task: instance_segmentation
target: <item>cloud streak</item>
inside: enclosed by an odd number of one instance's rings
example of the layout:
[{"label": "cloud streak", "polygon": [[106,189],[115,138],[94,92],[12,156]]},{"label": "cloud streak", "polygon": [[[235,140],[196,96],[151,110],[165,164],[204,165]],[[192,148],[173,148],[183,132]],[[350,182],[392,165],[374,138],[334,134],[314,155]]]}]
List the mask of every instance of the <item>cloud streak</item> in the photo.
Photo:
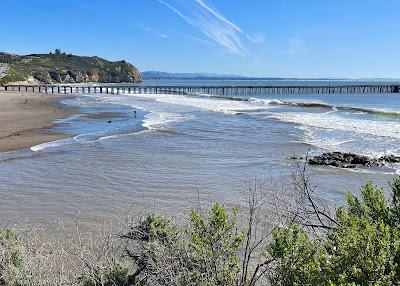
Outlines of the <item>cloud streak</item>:
[{"label": "cloud streak", "polygon": [[139,27],[146,31],[154,34],[161,38],[166,38],[164,39],[170,38],[169,36],[152,28],[146,26],[142,23],[140,22],[136,22]]},{"label": "cloud streak", "polygon": [[[156,0],[171,10],[189,24],[195,27],[211,40],[233,53],[243,56],[249,55],[249,53],[243,44],[240,37],[243,33],[242,29],[232,22],[230,21],[219,12],[206,3],[204,0],[175,0],[175,3],[181,6],[179,9],[167,2],[169,0]],[[184,8],[184,12],[182,12]]]},{"label": "cloud streak", "polygon": [[209,12],[217,18],[222,21],[236,30],[241,33],[243,33],[243,32],[238,26],[234,24],[230,21],[228,20],[220,14],[218,13],[207,5],[205,3],[203,0],[195,0],[197,4],[198,4],[203,8]]},{"label": "cloud streak", "polygon": [[246,35],[246,38],[251,42],[255,44],[259,44],[264,42],[265,40],[265,35],[263,34],[257,34],[253,35]]}]

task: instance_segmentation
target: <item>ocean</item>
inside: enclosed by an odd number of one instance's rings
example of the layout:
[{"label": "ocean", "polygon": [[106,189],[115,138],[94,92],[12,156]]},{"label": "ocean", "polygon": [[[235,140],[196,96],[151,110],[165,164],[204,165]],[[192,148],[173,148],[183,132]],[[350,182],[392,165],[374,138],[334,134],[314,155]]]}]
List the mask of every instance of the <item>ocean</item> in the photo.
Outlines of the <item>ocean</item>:
[{"label": "ocean", "polygon": [[[72,223],[77,216],[92,215],[100,219],[112,217],[125,208],[131,206],[148,210],[152,209],[175,216],[184,215],[197,204],[218,201],[230,205],[240,203],[249,180],[286,180],[290,174],[291,157],[333,151],[349,152],[371,156],[390,154],[400,155],[400,94],[362,94],[236,95],[228,97],[202,95],[119,94],[87,94],[65,98],[59,103],[73,107],[76,111],[75,115],[57,121],[53,132],[72,134],[72,138],[38,145],[29,149],[12,152],[0,153],[0,193],[2,200],[0,218],[2,225],[20,223],[43,224],[59,222]],[[331,167],[310,167],[313,182],[322,195],[335,205],[344,203],[344,194],[349,191],[357,192],[369,179],[384,186],[399,171],[400,166],[393,165],[375,168],[343,169]],[[147,82],[143,84],[184,85],[242,85],[243,81],[189,81],[160,80]],[[277,85],[286,84],[323,85],[327,81],[250,81],[251,85]],[[329,84],[341,84],[339,80]]]}]

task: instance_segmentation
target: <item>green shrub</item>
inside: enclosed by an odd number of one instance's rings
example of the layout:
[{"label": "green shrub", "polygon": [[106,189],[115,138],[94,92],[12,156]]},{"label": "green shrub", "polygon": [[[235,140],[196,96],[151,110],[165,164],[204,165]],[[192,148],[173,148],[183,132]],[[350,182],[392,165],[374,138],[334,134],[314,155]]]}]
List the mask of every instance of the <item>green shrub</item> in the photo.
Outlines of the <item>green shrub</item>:
[{"label": "green shrub", "polygon": [[191,224],[188,230],[189,238],[189,247],[194,253],[200,267],[200,272],[209,273],[210,282],[215,283],[215,285],[233,285],[237,279],[240,271],[239,264],[239,259],[238,252],[244,238],[243,234],[237,230],[237,215],[239,210],[235,208],[230,215],[224,207],[220,204],[216,203],[212,208],[206,218],[196,211],[192,211],[190,218]]},{"label": "green shrub", "polygon": [[115,263],[110,266],[110,268],[102,271],[98,270],[91,274],[87,274],[81,279],[80,284],[82,286],[124,286],[128,285],[128,268],[120,263]]},{"label": "green shrub", "polygon": [[240,272],[238,252],[243,239],[242,233],[237,231],[237,208],[230,213],[220,204],[215,204],[206,217],[197,211],[192,211],[189,224],[186,228],[180,227],[169,220],[154,213],[149,214],[136,225],[131,227],[128,232],[122,235],[126,242],[125,253],[133,265],[134,273],[129,276],[128,281],[134,285],[234,285]]},{"label": "green shrub", "polygon": [[273,241],[268,245],[267,250],[268,254],[278,259],[278,263],[274,273],[272,276],[272,281],[277,285],[320,285],[321,266],[322,260],[325,255],[319,245],[318,245],[310,239],[307,233],[299,226],[288,224],[287,226],[274,229],[272,233],[273,235]]},{"label": "green shrub", "polygon": [[16,286],[23,285],[27,285],[26,280],[24,275],[23,266],[25,255],[24,247],[20,244],[17,233],[15,229],[8,229],[0,232],[0,280],[1,284]]},{"label": "green shrub", "polygon": [[347,210],[344,206],[337,209],[336,218],[339,224],[328,232],[325,241],[312,240],[309,235],[299,226],[288,225],[274,229],[273,234],[273,239],[268,248],[268,253],[278,261],[274,277],[276,285],[400,285],[400,231],[398,226],[399,216],[399,205],[400,183],[399,179],[395,179],[392,184],[391,193],[391,201],[388,203],[384,196],[384,191],[370,183],[363,187],[360,199],[351,194],[347,194]]}]

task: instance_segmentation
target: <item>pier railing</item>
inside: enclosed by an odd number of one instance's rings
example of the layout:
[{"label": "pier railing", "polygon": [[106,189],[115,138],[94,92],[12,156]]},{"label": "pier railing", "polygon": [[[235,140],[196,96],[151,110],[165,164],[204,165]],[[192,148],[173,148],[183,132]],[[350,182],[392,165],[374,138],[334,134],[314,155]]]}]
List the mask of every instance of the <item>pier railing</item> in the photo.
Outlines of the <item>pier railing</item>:
[{"label": "pier railing", "polygon": [[92,85],[88,86],[68,85],[56,85],[52,86],[42,85],[0,85],[0,91],[21,92],[27,92],[51,94],[89,94],[93,93],[106,94],[117,94],[128,93],[132,94],[139,93],[162,94],[199,94],[222,95],[237,95],[244,94],[248,95],[265,94],[323,94],[346,93],[350,94],[361,93],[400,93],[400,85],[352,85],[330,86],[154,86],[134,85],[130,86],[104,85]]}]

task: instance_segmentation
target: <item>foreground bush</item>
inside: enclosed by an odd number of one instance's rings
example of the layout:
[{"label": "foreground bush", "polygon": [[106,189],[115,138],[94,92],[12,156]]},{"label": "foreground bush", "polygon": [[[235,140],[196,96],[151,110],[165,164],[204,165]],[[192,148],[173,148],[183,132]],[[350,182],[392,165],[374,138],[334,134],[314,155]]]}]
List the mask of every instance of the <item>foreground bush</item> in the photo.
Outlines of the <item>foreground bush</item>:
[{"label": "foreground bush", "polygon": [[341,207],[336,210],[336,224],[327,233],[326,239],[322,241],[312,239],[310,235],[302,228],[297,225],[290,224],[273,229],[273,239],[267,248],[270,255],[276,259],[276,267],[274,271],[273,284],[280,285],[400,285],[400,231],[399,227],[400,217],[400,178],[392,182],[390,193],[391,197],[388,202],[384,197],[383,190],[369,183],[362,190],[360,199],[348,193],[347,199],[348,207]]},{"label": "foreground bush", "polygon": [[[264,216],[266,210],[258,187],[249,188],[248,204],[240,212],[237,207],[229,211],[222,204],[215,203],[206,214],[198,210],[192,211],[186,225],[178,224],[165,217],[152,213],[124,227],[121,232],[106,239],[100,239],[96,247],[82,247],[72,256],[82,263],[74,263],[69,278],[57,279],[57,267],[37,268],[27,267],[29,261],[41,261],[22,241],[13,230],[0,233],[0,285],[80,285],[85,286],[164,285],[239,286],[264,285],[400,285],[400,178],[392,181],[388,199],[384,195],[384,190],[370,183],[362,188],[360,197],[347,194],[347,206],[338,207],[332,216],[313,195],[307,180],[303,178],[294,190],[302,195],[294,209],[287,203],[281,213],[291,213],[268,231],[260,226],[269,218]],[[56,260],[47,259],[47,263],[54,264]]]},{"label": "foreground bush", "polygon": [[24,258],[25,253],[24,248],[20,245],[16,231],[11,229],[4,231],[0,232],[0,245],[1,251],[0,266],[0,284],[19,285],[23,285],[24,278],[22,271],[22,265]]},{"label": "foreground bush", "polygon": [[126,256],[134,263],[135,271],[127,281],[133,285],[141,284],[152,285],[234,285],[238,278],[240,269],[239,264],[238,251],[243,239],[243,234],[237,230],[237,212],[236,208],[230,215],[221,204],[215,204],[210,211],[207,218],[203,217],[199,212],[193,211],[190,216],[190,225],[183,230],[169,220],[152,213],[138,224],[121,236],[124,241]]}]

